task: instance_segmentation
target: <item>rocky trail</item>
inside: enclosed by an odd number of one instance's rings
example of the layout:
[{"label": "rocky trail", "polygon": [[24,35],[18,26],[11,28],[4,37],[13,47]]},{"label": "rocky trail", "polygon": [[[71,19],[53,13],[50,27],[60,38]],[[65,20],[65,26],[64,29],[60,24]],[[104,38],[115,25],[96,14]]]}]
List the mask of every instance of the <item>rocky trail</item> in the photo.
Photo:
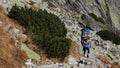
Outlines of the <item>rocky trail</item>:
[{"label": "rocky trail", "polygon": [[[47,65],[43,65],[36,67],[39,68],[110,68],[114,66],[110,65],[115,62],[120,62],[120,59],[117,57],[120,56],[119,51],[120,53],[119,47],[120,49],[120,46],[118,45],[113,44],[112,42],[103,40],[97,35],[96,36],[96,31],[91,31],[90,38],[92,42],[92,44],[90,50],[89,58],[84,57],[80,57],[79,61],[78,59],[77,61],[74,57],[70,56],[72,57],[69,57],[69,65],[65,63],[59,63]],[[75,24],[72,25],[74,26],[70,25],[72,26],[67,26],[67,25],[66,23],[66,27],[69,28],[67,29],[72,31],[68,32],[68,35],[71,34],[72,36],[67,36],[70,38],[78,44],[80,48],[80,53],[83,54],[81,43],[81,37],[80,39],[81,32],[80,34],[80,29],[83,29]],[[112,54],[116,53],[116,55],[114,55]]]},{"label": "rocky trail", "polygon": [[[46,65],[35,66],[35,67],[40,68],[110,68],[111,66],[112,61],[110,61],[109,57],[108,57],[105,55],[109,53],[108,47],[107,49],[106,47],[104,48],[99,45],[103,45],[103,43],[100,43],[101,39],[102,41],[102,42],[106,43],[108,41],[105,42],[96,35],[95,31],[92,31],[91,36],[92,44],[90,50],[89,58],[83,57],[82,57],[78,60],[77,60],[73,57],[71,55],[69,62],[70,64],[69,65],[65,63],[57,63],[53,64],[55,63]],[[82,50],[82,46],[81,45],[80,40],[75,42],[78,44],[79,44],[80,48],[80,53],[83,54]],[[96,41],[95,40],[96,37],[99,42],[99,43],[100,44],[95,44]]]},{"label": "rocky trail", "polygon": [[[71,59],[71,62],[74,62],[70,65],[63,63],[58,64],[57,62],[56,64],[44,65],[39,66],[36,68],[111,68],[112,66],[111,67],[112,60],[111,62],[110,58],[106,55],[109,54],[109,50],[108,52],[106,47],[105,49],[100,46],[96,46],[94,42],[96,41],[92,41],[93,43],[90,49],[90,51],[89,58],[83,57],[81,57],[79,61],[78,59],[77,61],[73,59]],[[82,54],[82,47],[80,43],[80,42],[76,42],[79,44],[80,44],[80,51]],[[113,56],[114,58],[116,57],[114,56]],[[94,40],[94,37],[93,38]]]}]

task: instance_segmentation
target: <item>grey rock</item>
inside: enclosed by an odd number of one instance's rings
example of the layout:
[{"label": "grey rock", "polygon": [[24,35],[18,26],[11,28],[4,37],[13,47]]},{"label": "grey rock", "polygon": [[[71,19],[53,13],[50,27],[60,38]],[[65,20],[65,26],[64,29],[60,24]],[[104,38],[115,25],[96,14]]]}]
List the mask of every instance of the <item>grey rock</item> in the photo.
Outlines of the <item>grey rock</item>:
[{"label": "grey rock", "polygon": [[107,55],[111,60],[115,60],[116,58],[112,53],[108,53]]},{"label": "grey rock", "polygon": [[120,49],[120,45],[117,45],[118,49]]},{"label": "grey rock", "polygon": [[17,36],[15,35],[19,34],[20,30],[15,28],[11,28],[9,31],[12,35]]},{"label": "grey rock", "polygon": [[73,64],[77,64],[77,60],[71,55],[70,54],[68,58],[68,62],[71,66]]},{"label": "grey rock", "polygon": [[23,34],[17,34],[17,37],[24,38],[22,39],[27,39],[27,35]]}]

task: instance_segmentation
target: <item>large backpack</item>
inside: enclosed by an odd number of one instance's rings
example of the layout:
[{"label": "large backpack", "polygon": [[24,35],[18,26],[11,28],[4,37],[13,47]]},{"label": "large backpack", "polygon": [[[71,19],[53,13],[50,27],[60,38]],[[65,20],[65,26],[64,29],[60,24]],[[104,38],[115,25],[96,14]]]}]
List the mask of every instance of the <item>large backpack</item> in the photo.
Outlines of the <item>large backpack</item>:
[{"label": "large backpack", "polygon": [[81,32],[82,37],[85,33],[85,29],[82,29]]},{"label": "large backpack", "polygon": [[81,34],[82,36],[86,33],[88,33],[89,36],[90,32],[90,28],[85,28],[81,30]]},{"label": "large backpack", "polygon": [[85,28],[84,31],[89,34],[88,35],[90,34],[90,28]]}]

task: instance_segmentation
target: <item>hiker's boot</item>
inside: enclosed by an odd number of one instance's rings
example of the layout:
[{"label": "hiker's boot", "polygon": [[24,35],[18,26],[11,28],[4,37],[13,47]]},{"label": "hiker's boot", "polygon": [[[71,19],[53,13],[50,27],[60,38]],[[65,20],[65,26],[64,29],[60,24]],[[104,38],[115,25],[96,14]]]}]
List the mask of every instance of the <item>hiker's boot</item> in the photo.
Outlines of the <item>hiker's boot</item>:
[{"label": "hiker's boot", "polygon": [[89,58],[89,55],[87,55],[87,58]]}]

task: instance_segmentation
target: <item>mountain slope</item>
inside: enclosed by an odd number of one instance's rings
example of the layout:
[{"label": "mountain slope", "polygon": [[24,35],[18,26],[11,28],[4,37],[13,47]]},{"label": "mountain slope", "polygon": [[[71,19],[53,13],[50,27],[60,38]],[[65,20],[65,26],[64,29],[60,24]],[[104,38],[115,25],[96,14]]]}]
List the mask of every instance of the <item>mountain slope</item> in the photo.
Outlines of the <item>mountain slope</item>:
[{"label": "mountain slope", "polygon": [[26,53],[23,51],[17,48],[16,44],[16,40],[14,36],[9,32],[9,26],[13,25],[11,26],[17,28],[22,32],[23,30],[23,28],[17,24],[15,24],[15,21],[9,18],[4,12],[2,8],[1,7],[0,16],[0,68],[9,68],[7,67],[12,68],[22,68],[22,66],[26,64],[23,63],[26,61],[27,57]]},{"label": "mountain slope", "polygon": [[[120,58],[119,60],[120,55],[120,51],[119,47],[120,45],[116,45],[113,43],[112,42],[103,40],[98,36],[95,34],[100,30],[106,30],[106,29],[111,31],[117,34],[120,34],[119,25],[120,27],[120,22],[119,17],[120,19],[120,12],[119,14],[120,8],[119,10],[120,4],[119,6],[120,1],[118,0],[41,0],[18,0],[17,3],[17,5],[26,4],[29,8],[31,5],[31,7],[39,9],[45,9],[49,12],[53,13],[59,17],[65,23],[67,30],[67,37],[71,39],[77,43],[79,44],[76,46],[80,45],[80,51],[82,55],[82,47],[80,42],[81,40],[80,34],[81,36],[80,30],[87,25],[91,27],[94,31],[92,33],[91,39],[93,43],[92,45],[90,57],[89,59],[92,64],[93,65],[86,65],[82,64],[81,63],[80,68],[87,66],[85,67],[89,68],[89,66],[93,67],[98,68],[109,68],[107,67],[114,68],[120,68]],[[7,9],[9,12],[8,8],[12,8],[8,6],[11,5],[11,6],[15,4],[16,3],[12,1],[14,0],[5,0],[7,1],[3,4],[4,9]],[[46,68],[51,67],[52,65],[52,64],[50,65],[46,65]],[[85,60],[83,59],[81,58],[81,60]],[[76,48],[78,48],[77,46]],[[75,55],[74,53],[73,55]],[[43,66],[44,68],[44,65]],[[95,66],[96,64],[96,67]]]},{"label": "mountain slope", "polygon": [[24,63],[27,57],[26,58],[26,53],[25,52],[20,50],[21,49],[17,49],[15,45],[15,41],[13,37],[11,37],[13,36],[9,34],[4,28],[0,26],[0,68],[8,68],[6,67],[13,68],[21,68],[22,65],[24,65]]}]

